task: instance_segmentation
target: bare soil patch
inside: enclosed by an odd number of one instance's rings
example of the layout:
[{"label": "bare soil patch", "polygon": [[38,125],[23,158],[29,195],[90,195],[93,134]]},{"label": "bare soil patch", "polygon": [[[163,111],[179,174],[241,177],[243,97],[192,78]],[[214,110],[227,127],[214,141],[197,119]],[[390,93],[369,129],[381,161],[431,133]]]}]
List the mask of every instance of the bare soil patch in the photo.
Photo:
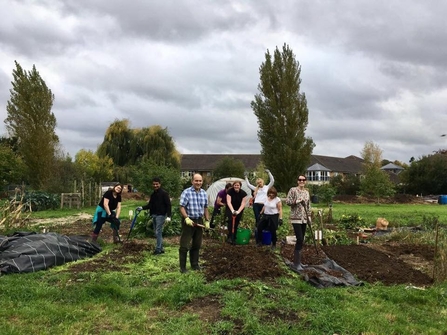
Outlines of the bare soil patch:
[{"label": "bare soil patch", "polygon": [[[394,243],[327,246],[318,246],[318,250],[312,245],[304,245],[302,260],[304,264],[319,265],[325,257],[329,257],[352,274],[360,281],[371,283],[380,282],[386,285],[403,284],[418,286],[425,286],[433,284],[432,273],[434,258],[434,247],[425,245],[403,244]],[[248,245],[231,245],[205,236],[200,258],[206,280],[211,281],[223,279],[244,278],[271,282],[276,278],[293,273],[284,264],[284,259],[293,261],[293,245],[281,244],[275,252],[269,246],[257,247],[252,239]],[[89,261],[71,265],[67,270],[75,273],[85,271],[119,271],[127,264],[143,261],[148,252],[153,251],[153,239],[141,240],[131,238],[128,242],[126,238],[130,227],[130,220],[122,220],[121,231],[123,243],[116,246],[113,252],[99,254]],[[89,235],[92,229],[91,220],[80,219],[69,224],[53,226],[52,230],[65,235]],[[112,231],[107,225],[99,235],[107,244],[112,242]],[[171,245],[178,245],[178,236],[164,238]]]}]

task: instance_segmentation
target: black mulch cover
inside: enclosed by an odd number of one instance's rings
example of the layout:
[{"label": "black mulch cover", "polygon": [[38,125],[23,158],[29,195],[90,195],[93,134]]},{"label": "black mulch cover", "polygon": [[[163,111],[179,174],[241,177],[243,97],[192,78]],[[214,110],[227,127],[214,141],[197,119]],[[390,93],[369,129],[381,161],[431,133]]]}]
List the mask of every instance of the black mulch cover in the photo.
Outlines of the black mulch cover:
[{"label": "black mulch cover", "polygon": [[93,256],[102,250],[98,244],[88,241],[88,237],[82,236],[67,236],[54,233],[49,233],[39,234],[32,232],[17,232],[9,236],[0,236],[0,275],[15,273],[22,273],[33,272],[50,268],[51,267]]}]

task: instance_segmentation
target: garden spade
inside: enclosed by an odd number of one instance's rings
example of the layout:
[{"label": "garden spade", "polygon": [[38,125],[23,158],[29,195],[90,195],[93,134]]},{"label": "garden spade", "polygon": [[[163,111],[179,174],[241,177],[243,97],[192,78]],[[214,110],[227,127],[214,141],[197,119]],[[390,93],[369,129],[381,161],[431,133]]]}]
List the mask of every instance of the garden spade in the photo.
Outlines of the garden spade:
[{"label": "garden spade", "polygon": [[235,225],[236,215],[232,215],[232,242],[231,240],[232,244],[235,244],[235,242],[236,244],[234,235],[235,231]]},{"label": "garden spade", "polygon": [[203,228],[207,230],[215,230],[215,228],[210,228],[206,229],[205,225],[201,224],[194,224],[194,226]]},{"label": "garden spade", "polygon": [[302,205],[305,211],[307,217],[310,223],[311,224],[308,224],[309,229],[311,234],[311,238],[313,241],[316,251],[317,255],[318,254],[318,250],[314,236],[313,230],[312,229],[312,225],[310,221],[310,218],[307,211],[307,205],[305,201],[301,201],[301,205]]},{"label": "garden spade", "polygon": [[140,210],[135,210],[135,214],[133,219],[131,223],[130,229],[127,237],[127,240],[129,240],[130,235],[133,228],[136,222],[136,220],[140,212]]}]

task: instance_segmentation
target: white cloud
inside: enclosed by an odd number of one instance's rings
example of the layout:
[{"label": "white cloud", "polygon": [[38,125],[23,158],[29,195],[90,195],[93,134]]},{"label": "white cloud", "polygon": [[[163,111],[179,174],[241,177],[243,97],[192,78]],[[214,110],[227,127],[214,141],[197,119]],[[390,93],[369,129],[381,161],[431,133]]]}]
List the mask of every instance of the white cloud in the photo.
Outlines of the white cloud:
[{"label": "white cloud", "polygon": [[0,117],[5,118],[15,59],[27,70],[34,64],[55,95],[54,111],[58,124],[57,131],[64,149],[73,156],[81,149],[95,150],[102,141],[105,130],[115,119],[129,118],[133,127],[147,127],[157,123],[167,128],[181,153],[258,153],[260,148],[257,138],[257,121],[250,107],[259,82],[259,67],[268,48],[270,52],[286,43],[291,47],[302,67],[302,89],[308,98],[309,122],[306,135],[311,136],[316,144],[315,154],[335,156],[359,155],[365,142],[372,140],[382,148],[385,158],[407,161],[446,146],[445,138],[438,136],[447,132],[444,126],[447,116],[443,106],[447,96],[446,83],[447,33],[444,28],[444,14],[447,4],[437,1],[340,1],[333,3],[318,1],[230,1],[222,3],[189,0],[175,1],[85,1],[74,3],[70,1],[22,1],[4,0],[0,17]]}]

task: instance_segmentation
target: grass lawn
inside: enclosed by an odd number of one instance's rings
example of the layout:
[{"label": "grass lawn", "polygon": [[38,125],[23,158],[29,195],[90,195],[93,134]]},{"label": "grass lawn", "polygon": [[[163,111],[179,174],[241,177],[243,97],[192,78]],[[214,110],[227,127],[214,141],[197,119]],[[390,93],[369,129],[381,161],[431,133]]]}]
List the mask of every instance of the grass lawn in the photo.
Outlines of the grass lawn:
[{"label": "grass lawn", "polygon": [[[50,270],[27,274],[0,276],[0,334],[198,334],[365,334],[447,334],[447,282],[424,288],[406,285],[386,286],[379,283],[355,287],[316,289],[294,274],[268,281],[251,281],[243,279],[207,281],[201,272],[191,272],[181,275],[178,270],[178,241],[174,238],[166,239],[165,254],[156,256],[144,251],[142,259],[128,259],[120,271],[66,272],[73,264],[67,264]],[[334,221],[345,215],[359,214],[368,225],[374,225],[377,217],[387,217],[391,227],[410,225],[421,225],[427,217],[436,217],[443,226],[447,223],[447,206],[433,205],[380,205],[368,204],[356,205],[334,204],[332,211]],[[106,254],[119,252],[120,246],[104,243],[103,251],[92,259],[79,262],[89,262]],[[60,217],[58,211],[32,213],[33,218]],[[135,209],[141,202],[130,201],[123,204],[123,210]],[[325,214],[329,211],[327,207],[314,205],[314,210],[322,209]],[[154,238],[146,238],[150,245],[154,243]],[[93,213],[94,207],[81,211]],[[288,218],[288,209],[286,205],[284,217]],[[70,212],[63,215],[73,215],[80,211]]]}]

